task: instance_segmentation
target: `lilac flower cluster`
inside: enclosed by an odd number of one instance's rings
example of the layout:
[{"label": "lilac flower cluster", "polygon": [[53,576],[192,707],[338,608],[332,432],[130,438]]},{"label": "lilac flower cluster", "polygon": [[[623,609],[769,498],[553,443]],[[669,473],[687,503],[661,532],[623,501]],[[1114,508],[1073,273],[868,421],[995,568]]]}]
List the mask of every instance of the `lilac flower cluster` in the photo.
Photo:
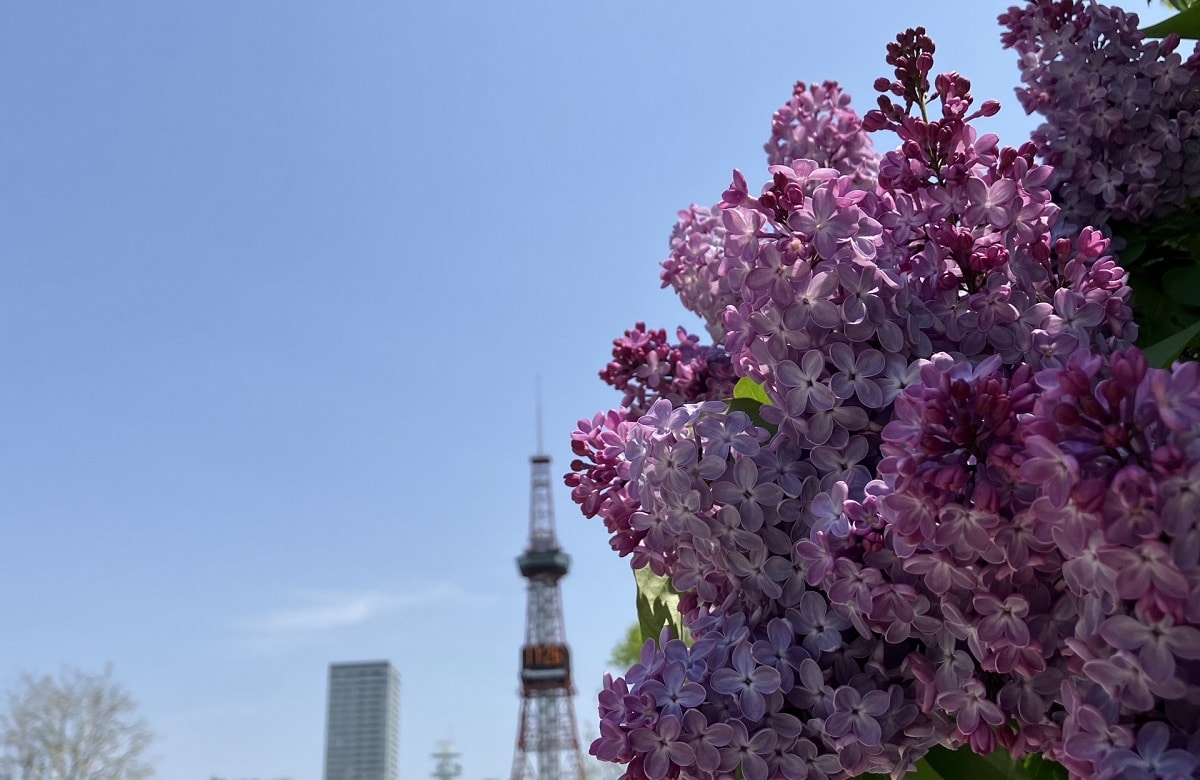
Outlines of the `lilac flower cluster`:
[{"label": "lilac flower cluster", "polygon": [[1083,0],[1034,0],[1023,7],[1013,7],[999,18],[1006,29],[1001,42],[1019,53],[1023,87],[1016,92],[1027,113],[1039,112],[1045,120],[1034,134],[1040,156],[1057,171],[1052,185],[1068,219],[1077,224],[1103,225],[1110,218],[1138,222],[1178,210],[1188,200],[1200,197],[1200,48],[1185,61],[1177,51],[1179,37],[1170,35],[1162,41],[1146,40],[1135,14]]},{"label": "lilac flower cluster", "polygon": [[[634,528],[630,523],[637,505],[627,490],[628,476],[624,456],[628,429],[658,399],[677,405],[731,396],[735,378],[727,353],[721,347],[701,345],[697,336],[689,335],[682,327],[677,330],[678,344],[670,344],[664,329],[648,331],[644,323],[639,323],[613,342],[613,359],[600,373],[601,379],[624,393],[622,407],[581,422],[571,445],[576,456],[566,480],[574,499],[588,518],[600,514],[612,536],[612,547],[622,555],[627,555],[639,548],[646,533],[645,528]],[[635,559],[641,565],[641,555]]]},{"label": "lilac flower cluster", "polygon": [[733,304],[736,300],[731,284],[723,274],[719,273],[723,252],[725,230],[721,213],[716,207],[708,208],[694,204],[680,213],[670,239],[670,257],[662,263],[662,287],[673,287],[685,308],[703,318],[709,335],[718,342],[724,338],[724,327],[721,316],[726,306]]},{"label": "lilac flower cluster", "polygon": [[[807,160],[847,176],[855,189],[874,190],[879,159],[857,113],[849,107],[850,98],[836,82],[828,81],[819,86],[796,82],[791,100],[775,112],[772,122],[772,134],[764,146],[770,164],[786,167],[799,160]],[[716,206],[708,208],[694,204],[680,213],[670,239],[670,257],[662,263],[662,286],[674,288],[685,307],[705,320],[707,332],[720,343],[725,337],[723,318],[726,307],[737,304],[741,270],[727,266],[724,255],[727,216]],[[785,205],[792,197],[785,189],[798,185],[781,170],[772,187],[763,193],[759,202],[786,215]]]},{"label": "lilac flower cluster", "polygon": [[[1170,370],[1151,370],[1138,350],[1117,352],[1105,357],[1080,349],[1063,364],[1033,372],[1022,366],[1006,373],[995,356],[972,366],[939,355],[921,368],[921,382],[897,398],[894,418],[885,428],[879,473],[893,490],[882,499],[881,513],[893,538],[890,546],[906,572],[923,576],[926,589],[938,595],[944,625],[979,667],[973,674],[965,662],[952,680],[943,680],[917,656],[909,661],[923,667],[922,682],[936,687],[927,695],[950,712],[964,703],[955,690],[984,690],[990,673],[997,687],[992,725],[1015,724],[1015,731],[996,730],[995,739],[1018,752],[1043,751],[1081,777],[1156,777],[1132,770],[1152,757],[1132,751],[1137,727],[1164,737],[1155,750],[1174,750],[1169,778],[1200,772],[1200,664],[1200,480],[1200,363],[1183,363]],[[975,731],[970,742],[977,749],[990,749],[992,736]],[[958,732],[969,734],[958,711]]]},{"label": "lilac flower cluster", "polygon": [[1081,351],[1072,355],[1064,367],[1035,376],[1039,393],[1019,432],[1026,448],[1016,467],[1020,476],[1043,487],[1025,512],[1032,537],[1052,542],[1061,564],[1061,591],[1077,617],[1074,626],[1060,628],[1069,670],[1062,690],[1066,713],[1056,757],[1078,775],[1104,777],[1190,777],[1200,773],[1200,578],[1200,363],[1178,363],[1170,370],[1148,368],[1144,357],[1133,349],[1105,360]]},{"label": "lilac flower cluster", "polygon": [[697,336],[688,334],[682,327],[677,329],[678,344],[669,344],[665,330],[647,330],[645,324],[640,322],[613,343],[613,359],[600,373],[601,379],[624,393],[622,404],[632,418],[640,416],[655,399],[664,398],[676,403],[689,403],[697,399],[730,397],[735,379],[727,354],[719,348],[701,345]]},{"label": "lilac flower cluster", "polygon": [[792,99],[773,114],[771,136],[764,146],[770,165],[791,165],[793,161],[804,159],[812,160],[822,167],[831,168],[852,177],[857,189],[873,189],[879,157],[874,151],[869,135],[863,132],[861,117],[850,106],[850,98],[835,81],[827,81],[820,85],[807,85],[801,81],[795,84]]},{"label": "lilac flower cluster", "polygon": [[[581,421],[572,441],[578,458],[566,480],[587,516],[602,516],[618,552],[672,580],[693,645],[664,636],[621,678],[608,678],[600,698],[601,732],[592,754],[627,765],[626,777],[846,778],[872,771],[900,776],[935,745],[1046,754],[1082,777],[1189,777],[1199,771],[1200,674],[1200,365],[1151,370],[1136,350],[1125,274],[1108,253],[1109,241],[1091,227],[1061,236],[1048,186],[1055,172],[1035,162],[1032,143],[1015,150],[975,131],[971,121],[999,110],[991,100],[974,109],[968,81],[955,73],[932,76],[933,43],[919,27],[900,35],[887,54],[895,78],[879,80],[880,106],[850,128],[895,130],[902,144],[865,173],[847,172],[834,161],[796,157],[769,165],[770,182],[755,196],[737,171],[718,208],[684,212],[664,277],[721,339],[734,374],[759,382],[770,401],[753,416],[702,390],[684,399],[660,392],[635,412],[622,409]],[[767,145],[781,150],[789,122],[803,123],[821,101],[798,89]],[[828,85],[821,94],[847,112],[842,96]]]}]

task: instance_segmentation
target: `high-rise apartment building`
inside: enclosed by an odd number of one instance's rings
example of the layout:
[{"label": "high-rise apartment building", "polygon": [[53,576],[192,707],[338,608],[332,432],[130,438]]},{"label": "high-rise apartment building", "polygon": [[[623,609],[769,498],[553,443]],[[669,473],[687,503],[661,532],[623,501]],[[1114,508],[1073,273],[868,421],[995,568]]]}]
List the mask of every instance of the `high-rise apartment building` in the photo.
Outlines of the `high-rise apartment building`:
[{"label": "high-rise apartment building", "polygon": [[398,780],[399,694],[400,683],[398,671],[389,661],[333,663],[329,668],[325,751],[324,780]]}]

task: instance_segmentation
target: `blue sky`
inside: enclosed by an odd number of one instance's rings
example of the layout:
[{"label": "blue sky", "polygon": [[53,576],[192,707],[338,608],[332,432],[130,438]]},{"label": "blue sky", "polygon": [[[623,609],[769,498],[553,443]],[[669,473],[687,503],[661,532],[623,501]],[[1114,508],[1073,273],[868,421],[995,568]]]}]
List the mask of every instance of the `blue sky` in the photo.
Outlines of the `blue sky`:
[{"label": "blue sky", "polygon": [[[1006,108],[983,126],[1015,146],[1033,126],[1014,100],[1015,54],[1000,49],[995,17],[1008,3],[920,2],[839,4],[281,2],[6,3],[0,15],[0,684],[68,665],[100,670],[110,660],[154,729],[160,778],[264,777],[320,780],[327,663],[388,657],[402,672],[401,778],[428,777],[437,741],[454,738],[468,780],[508,776],[517,728],[517,667],[524,620],[524,586],[512,561],[525,545],[535,430],[535,376],[542,377],[545,443],[558,474],[568,469],[574,421],[619,402],[596,377],[614,338],[635,322],[703,331],[657,282],[675,212],[691,202],[714,203],[737,166],[760,185],[771,115],[798,80],[841,80],[862,112],[871,107],[887,41],[907,26],[923,23],[937,42],[939,70],[958,70]],[[633,619],[632,578],[597,521],[585,521],[556,482],[559,536],[575,565],[562,586],[585,745],[596,727],[594,700],[610,649]]]}]

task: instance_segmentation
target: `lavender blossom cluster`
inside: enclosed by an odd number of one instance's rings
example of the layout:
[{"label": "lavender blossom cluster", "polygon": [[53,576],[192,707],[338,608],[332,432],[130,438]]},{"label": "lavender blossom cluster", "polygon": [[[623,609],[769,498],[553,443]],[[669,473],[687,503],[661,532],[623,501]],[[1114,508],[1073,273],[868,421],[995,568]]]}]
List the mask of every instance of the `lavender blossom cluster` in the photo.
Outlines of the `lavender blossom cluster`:
[{"label": "lavender blossom cluster", "polygon": [[720,347],[700,344],[698,336],[689,334],[682,326],[675,332],[679,343],[671,344],[664,329],[647,330],[645,324],[639,322],[622,337],[613,341],[613,358],[600,374],[601,379],[623,393],[622,405],[630,417],[636,418],[646,411],[651,400],[666,399],[677,404],[688,403],[699,397],[725,398],[730,396],[736,379],[727,353]]},{"label": "lavender blossom cluster", "polygon": [[[616,341],[608,381],[644,380],[622,408],[581,421],[572,438],[577,458],[566,481],[586,515],[602,517],[617,552],[672,579],[693,644],[663,635],[622,678],[605,678],[594,756],[626,765],[626,778],[847,778],[871,771],[900,777],[934,746],[1045,754],[1079,777],[1200,777],[1200,375],[1198,363],[1151,369],[1136,348],[1126,278],[1103,235],[1092,227],[1059,236],[1053,168],[1036,163],[1034,144],[1006,148],[971,124],[999,109],[991,100],[974,110],[969,81],[955,73],[932,76],[934,42],[919,27],[902,33],[887,51],[895,77],[878,81],[879,107],[855,122],[837,85],[797,91],[773,122],[768,184],[754,196],[739,171],[717,208],[681,211],[662,276],[719,339],[732,374],[758,382],[770,400],[754,414],[729,407],[727,384],[656,381],[643,325]],[[899,134],[901,147],[876,158],[866,132],[886,128]],[[820,161],[811,143],[846,133]]]},{"label": "lavender blossom cluster", "polygon": [[[771,136],[764,145],[770,165],[790,166],[795,160],[805,160],[847,175],[856,189],[870,190],[875,187],[880,156],[874,152],[869,135],[862,130],[862,118],[850,107],[850,97],[833,81],[819,86],[796,82],[791,100],[773,114]],[[670,240],[670,256],[662,265],[662,286],[674,288],[685,308],[704,319],[707,331],[715,341],[722,342],[725,336],[723,314],[726,307],[737,303],[736,277],[720,271],[725,234],[724,218],[718,205],[710,208],[693,205],[680,212]],[[774,207],[768,193],[765,205]]]},{"label": "lavender blossom cluster", "polygon": [[1200,48],[1185,60],[1177,51],[1179,36],[1169,36],[1162,41],[1147,40],[1138,27],[1138,16],[1122,10],[1080,0],[1043,0],[1012,8],[999,18],[1006,29],[1001,42],[1019,53],[1023,87],[1016,92],[1027,113],[1039,112],[1045,120],[1033,135],[1041,157],[1056,170],[1052,186],[1068,220],[1076,224],[1104,225],[1109,218],[1138,222],[1169,214],[1200,195]]},{"label": "lavender blossom cluster", "polygon": [[862,132],[862,119],[850,106],[851,99],[836,82],[827,81],[820,85],[801,82],[795,83],[792,98],[772,115],[772,135],[764,145],[769,165],[790,165],[794,160],[807,159],[851,177],[857,189],[874,189],[880,155],[875,153],[869,135]]}]

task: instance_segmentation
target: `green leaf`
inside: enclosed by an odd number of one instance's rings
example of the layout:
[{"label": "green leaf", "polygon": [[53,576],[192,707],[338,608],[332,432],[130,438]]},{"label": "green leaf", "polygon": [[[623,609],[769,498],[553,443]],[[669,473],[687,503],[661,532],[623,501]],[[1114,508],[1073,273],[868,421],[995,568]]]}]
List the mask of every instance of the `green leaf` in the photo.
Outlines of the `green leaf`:
[{"label": "green leaf", "polygon": [[734,398],[727,402],[728,412],[734,412],[738,411],[745,412],[754,422],[759,416],[759,411],[762,405],[761,403],[755,400],[747,398]]},{"label": "green leaf", "polygon": [[1122,236],[1126,242],[1125,248],[1119,253],[1119,257],[1122,267],[1128,267],[1139,259],[1145,251],[1147,247],[1147,238],[1139,231],[1135,231],[1127,228],[1126,232]]},{"label": "green leaf", "polygon": [[923,760],[941,778],[969,778],[973,780],[1010,780],[1009,776],[1000,771],[983,757],[976,754],[968,747],[953,751],[945,747],[937,746],[930,750]]},{"label": "green leaf", "polygon": [[1113,221],[1113,231],[1127,241],[1135,252],[1123,251],[1120,256],[1121,265],[1128,272],[1127,281],[1133,292],[1131,303],[1138,328],[1138,346],[1143,349],[1164,341],[1187,329],[1200,318],[1200,223],[1200,202],[1193,202],[1176,212],[1159,219],[1139,225]]},{"label": "green leaf", "polygon": [[1026,772],[1031,780],[1068,780],[1069,774],[1065,767],[1055,762],[1045,759],[1039,754],[1032,754],[1024,759],[1023,765]]},{"label": "green leaf", "polygon": [[921,760],[916,763],[916,772],[910,775],[906,775],[906,780],[912,779],[913,780],[943,780],[942,776],[937,772],[924,760]]},{"label": "green leaf", "polygon": [[972,780],[1055,780],[1066,777],[1065,768],[1037,756],[1037,761],[1015,761],[1004,748],[985,756],[977,755],[967,746],[955,751],[939,746],[930,750],[921,763],[926,763],[936,774],[928,777],[932,780],[938,777],[950,780],[965,778]]},{"label": "green leaf", "polygon": [[[1012,759],[1003,748],[985,756],[974,754],[968,746],[955,751],[942,747],[936,747],[914,766],[916,771],[905,776],[905,780],[1032,780],[1068,780],[1068,774],[1065,768],[1054,762],[1043,759],[1040,755],[1032,755],[1019,762]],[[889,780],[888,775],[867,774],[859,776],[871,780]]]},{"label": "green leaf", "polygon": [[1161,38],[1173,32],[1183,38],[1195,39],[1200,38],[1200,6],[1194,6],[1168,19],[1146,28],[1143,32],[1149,37]]},{"label": "green leaf", "polygon": [[1185,267],[1177,267],[1167,270],[1163,275],[1163,286],[1168,295],[1181,303],[1193,305],[1200,301],[1200,265],[1193,265]]},{"label": "green leaf", "polygon": [[1149,363],[1154,367],[1167,368],[1182,352],[1185,348],[1200,336],[1200,321],[1196,321],[1186,328],[1165,339],[1145,348],[1143,351]]},{"label": "green leaf", "polygon": [[[948,777],[945,778],[934,770],[925,760],[919,760],[915,766],[915,772],[904,775],[904,780],[954,780]],[[874,774],[864,774],[857,777],[867,780],[890,780],[890,775]]]},{"label": "green leaf", "polygon": [[657,575],[647,566],[634,572],[637,588],[637,613],[643,642],[648,639],[658,640],[663,626],[669,626],[673,635],[680,638],[688,639],[678,608],[680,595],[671,586],[669,578]]},{"label": "green leaf", "polygon": [[754,425],[768,431],[773,437],[777,430],[777,426],[767,422],[761,416],[760,411],[763,405],[755,400],[747,398],[735,398],[727,402],[728,411],[732,413],[739,411],[746,413]]},{"label": "green leaf", "polygon": [[734,399],[750,399],[756,401],[762,405],[770,405],[770,400],[763,387],[758,383],[748,377],[742,377],[735,386],[733,395]]},{"label": "green leaf", "polygon": [[639,661],[641,649],[644,642],[641,635],[639,623],[632,623],[628,628],[624,638],[613,648],[609,660],[609,664],[620,669],[628,669]]},{"label": "green leaf", "polygon": [[[1184,10],[1197,4],[1198,0],[1162,0],[1163,4],[1178,11]],[[1153,0],[1147,0],[1147,4],[1148,6],[1153,4]]]},{"label": "green leaf", "polygon": [[777,431],[777,426],[770,424],[763,419],[760,413],[762,405],[771,405],[770,400],[762,386],[747,377],[742,377],[735,386],[733,398],[727,402],[729,412],[743,412],[747,414],[754,425],[767,431],[773,436]]}]

